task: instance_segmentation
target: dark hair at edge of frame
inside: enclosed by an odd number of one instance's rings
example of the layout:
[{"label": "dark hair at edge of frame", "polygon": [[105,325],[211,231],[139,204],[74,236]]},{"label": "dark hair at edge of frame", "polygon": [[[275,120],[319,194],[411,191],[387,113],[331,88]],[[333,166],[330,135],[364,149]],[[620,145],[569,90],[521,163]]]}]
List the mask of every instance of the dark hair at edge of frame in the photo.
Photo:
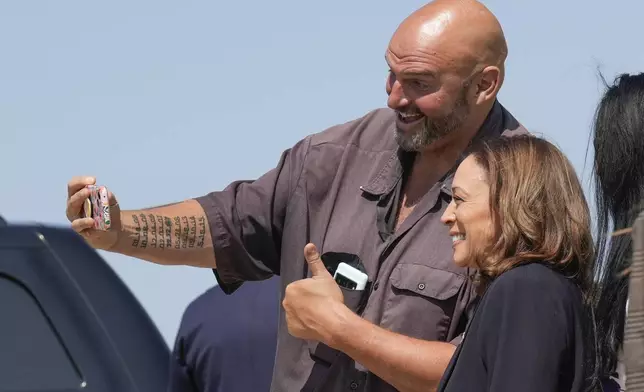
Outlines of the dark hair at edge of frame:
[{"label": "dark hair at edge of frame", "polygon": [[644,72],[636,75],[622,74],[615,79],[613,84],[609,86],[600,74],[607,88],[600,101],[595,114],[592,139],[595,152],[593,168],[593,182],[597,212],[596,257],[594,276],[596,283],[593,298],[597,323],[598,355],[601,376],[614,375],[623,342],[628,292],[628,278],[623,272],[629,267],[632,251],[631,235],[610,236],[613,231],[629,227],[633,224],[642,206],[641,200],[644,195]]}]

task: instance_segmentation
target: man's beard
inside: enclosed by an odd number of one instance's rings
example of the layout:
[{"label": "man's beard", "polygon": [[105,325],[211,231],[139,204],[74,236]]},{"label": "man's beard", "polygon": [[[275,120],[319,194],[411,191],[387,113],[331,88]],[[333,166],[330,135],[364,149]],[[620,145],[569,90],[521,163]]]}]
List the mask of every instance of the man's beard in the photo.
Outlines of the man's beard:
[{"label": "man's beard", "polygon": [[405,151],[420,151],[440,139],[458,129],[463,125],[468,118],[470,112],[466,94],[467,89],[464,88],[461,95],[454,105],[453,111],[444,117],[431,119],[427,117],[424,118],[419,130],[414,130],[413,133],[406,133],[396,127],[395,134],[395,139],[401,149]]}]

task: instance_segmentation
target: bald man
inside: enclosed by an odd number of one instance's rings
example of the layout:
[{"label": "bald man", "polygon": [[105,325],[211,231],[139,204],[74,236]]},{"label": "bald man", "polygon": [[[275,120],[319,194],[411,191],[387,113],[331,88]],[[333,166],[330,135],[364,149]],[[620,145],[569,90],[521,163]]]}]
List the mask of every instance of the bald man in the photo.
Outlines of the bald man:
[{"label": "bald man", "polygon": [[[308,136],[283,153],[276,167],[254,181],[234,181],[225,189],[179,203],[140,210],[122,210],[110,193],[113,215],[112,229],[104,233],[93,229],[93,219],[79,217],[93,177],[76,177],[69,182],[67,215],[73,227],[94,247],[168,265],[185,264],[212,269],[222,289],[230,294],[245,281],[261,280],[280,274],[282,302],[276,359],[271,390],[277,392],[308,391],[425,391],[436,386],[466,325],[468,308],[474,298],[468,271],[452,264],[452,240],[439,220],[451,197],[449,192],[453,171],[472,140],[527,132],[496,99],[503,82],[507,46],[498,20],[481,4],[472,0],[438,0],[414,12],[397,28],[384,55],[390,69],[386,87],[389,108],[376,109],[357,119]],[[336,271],[344,276],[339,285],[332,277]],[[366,274],[367,282],[362,288],[361,277]],[[246,373],[251,378],[254,370],[248,367]]]}]

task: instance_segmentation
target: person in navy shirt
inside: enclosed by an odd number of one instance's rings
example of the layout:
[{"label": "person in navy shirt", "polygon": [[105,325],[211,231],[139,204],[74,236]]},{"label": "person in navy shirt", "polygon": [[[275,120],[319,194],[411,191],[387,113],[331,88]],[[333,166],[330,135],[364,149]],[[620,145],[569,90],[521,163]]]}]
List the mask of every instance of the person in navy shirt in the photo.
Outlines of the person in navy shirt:
[{"label": "person in navy shirt", "polygon": [[276,348],[279,305],[279,277],[275,276],[267,280],[246,283],[231,295],[227,295],[218,287],[211,288],[192,302],[184,312],[173,350],[170,368],[171,373],[168,392],[261,392],[270,390]]}]

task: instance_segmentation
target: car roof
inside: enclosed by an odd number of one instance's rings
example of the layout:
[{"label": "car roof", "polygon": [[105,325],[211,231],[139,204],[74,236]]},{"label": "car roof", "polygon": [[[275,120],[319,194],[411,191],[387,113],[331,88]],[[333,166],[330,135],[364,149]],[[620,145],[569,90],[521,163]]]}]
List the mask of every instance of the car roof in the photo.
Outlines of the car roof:
[{"label": "car roof", "polygon": [[24,225],[0,224],[0,296],[4,307],[0,329],[0,378],[3,388],[38,392],[82,390],[91,392],[118,391],[160,392],[166,390],[170,355],[169,350],[159,331],[141,305],[124,283],[96,251],[87,245],[79,235],[69,229],[42,225]]}]

